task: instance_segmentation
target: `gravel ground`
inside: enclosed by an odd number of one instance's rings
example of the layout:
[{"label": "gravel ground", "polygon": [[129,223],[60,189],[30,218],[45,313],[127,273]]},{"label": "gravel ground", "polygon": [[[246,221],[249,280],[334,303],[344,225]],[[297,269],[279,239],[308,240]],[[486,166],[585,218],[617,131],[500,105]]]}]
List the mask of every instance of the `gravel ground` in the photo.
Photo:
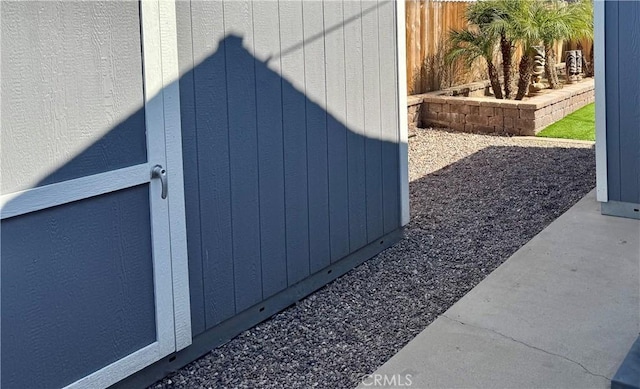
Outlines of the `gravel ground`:
[{"label": "gravel ground", "polygon": [[260,388],[264,387],[283,388],[350,388],[357,385],[358,378],[375,370],[525,243],[576,202],[595,186],[595,162],[593,146],[459,133],[430,129],[417,131],[417,136],[410,139],[410,189],[412,222],[408,225],[404,240],[293,306],[251,329],[150,388]]}]

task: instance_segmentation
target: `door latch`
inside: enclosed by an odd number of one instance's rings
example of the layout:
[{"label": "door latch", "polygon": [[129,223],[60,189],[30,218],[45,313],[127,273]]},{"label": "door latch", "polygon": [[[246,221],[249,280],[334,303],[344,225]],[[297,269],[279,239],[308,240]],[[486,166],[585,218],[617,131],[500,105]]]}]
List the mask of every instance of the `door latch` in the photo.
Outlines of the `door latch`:
[{"label": "door latch", "polygon": [[162,199],[166,199],[168,190],[167,174],[166,169],[165,169],[160,165],[155,165],[152,170],[151,173],[151,178],[159,178],[161,182],[161,189],[162,187],[161,195]]}]

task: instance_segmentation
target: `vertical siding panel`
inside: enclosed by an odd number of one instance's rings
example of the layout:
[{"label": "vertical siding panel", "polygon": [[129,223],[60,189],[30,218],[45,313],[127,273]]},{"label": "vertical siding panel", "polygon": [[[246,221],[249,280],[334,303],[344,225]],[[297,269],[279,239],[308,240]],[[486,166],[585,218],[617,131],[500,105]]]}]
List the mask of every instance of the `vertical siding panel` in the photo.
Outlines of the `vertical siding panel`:
[{"label": "vertical siding panel", "polygon": [[347,173],[346,169],[347,161],[346,134],[346,96],[344,58],[343,8],[341,1],[325,1],[324,6],[325,28],[327,107],[328,114],[327,120],[329,187],[330,225],[331,262],[335,262],[349,253],[349,234]]},{"label": "vertical siding panel", "polygon": [[191,314],[191,326],[193,334],[199,334],[205,330],[205,314],[204,301],[203,270],[201,246],[200,215],[200,202],[198,176],[198,153],[196,131],[193,62],[191,24],[191,3],[184,1],[176,3],[177,36],[178,42],[178,53],[180,72],[180,100],[182,135],[186,226],[188,236],[187,245],[189,268],[189,279]]},{"label": "vertical siding panel", "polygon": [[365,187],[366,171],[364,145],[364,102],[363,93],[364,89],[362,51],[362,23],[360,1],[348,0],[344,3],[346,94],[348,169],[349,210],[350,246],[350,250],[354,251],[367,243],[366,199]]},{"label": "vertical siding panel", "polygon": [[203,271],[206,327],[210,328],[235,313],[231,224],[231,209],[227,106],[219,103],[227,101],[226,81],[225,48],[222,1],[213,2],[192,2],[193,53],[195,64],[194,73],[196,125],[198,148],[199,181],[202,243]]},{"label": "vertical siding panel", "polygon": [[609,199],[615,201],[620,201],[621,197],[620,168],[620,145],[619,132],[620,126],[619,95],[618,46],[619,42],[618,29],[618,1],[612,1],[610,2],[605,2],[605,20],[606,30],[605,42],[606,52],[605,56],[606,66],[606,114],[607,128],[610,129],[607,133],[607,149],[608,183]]},{"label": "vertical siding panel", "polygon": [[278,71],[280,61],[276,59],[269,62],[270,58],[280,56],[280,40],[278,30],[278,3],[274,1],[258,1],[253,3],[255,64],[258,144],[259,166],[261,251],[262,257],[263,298],[266,298],[286,288],[287,284],[285,218],[283,146],[282,121],[282,97],[281,78]]},{"label": "vertical siding panel", "polygon": [[[639,71],[636,69],[623,71],[619,75],[619,96],[620,126],[620,201],[640,204],[640,78]],[[619,16],[618,26],[619,44],[618,63],[626,64],[630,58],[640,58],[640,29],[636,26],[640,26],[640,5],[635,2],[618,2]]]},{"label": "vertical siding panel", "polygon": [[398,228],[400,224],[399,179],[398,140],[399,142],[397,83],[395,21],[395,7],[393,1],[380,0],[379,19],[380,31],[386,32],[379,35],[379,51],[381,106],[382,104],[381,116],[382,132],[384,141],[382,147],[383,190],[384,218],[384,232],[388,233]]},{"label": "vertical siding panel", "polygon": [[326,103],[325,68],[323,1],[302,2],[303,10],[305,70],[306,110],[308,177],[309,223],[309,240],[310,272],[314,273],[330,264],[329,223],[329,206],[327,160],[327,113],[325,109]]},{"label": "vertical siding panel", "polygon": [[250,1],[225,1],[224,6],[224,19],[226,39],[227,99],[229,118],[229,140],[231,179],[234,275],[236,310],[239,312],[262,300],[260,249],[258,173],[257,149],[255,60],[252,55],[253,39],[252,5]]},{"label": "vertical siding panel", "polygon": [[364,106],[365,112],[364,117],[366,168],[367,242],[371,242],[383,235],[384,228],[383,224],[382,181],[382,165],[381,154],[382,154],[380,113],[383,108],[380,103],[380,69],[378,61],[379,56],[378,47],[378,31],[379,33],[377,3],[373,3],[375,7],[371,7],[372,2],[363,2],[367,7],[363,13],[362,23],[363,27],[363,44]]},{"label": "vertical siding panel", "polygon": [[302,12],[302,3],[298,1],[279,1],[280,21],[281,57],[283,113],[283,118],[286,222],[288,281],[290,285],[299,281],[309,275],[309,242],[307,176],[307,154],[306,149],[307,143],[305,111],[304,80],[304,51],[300,43],[303,37]]}]

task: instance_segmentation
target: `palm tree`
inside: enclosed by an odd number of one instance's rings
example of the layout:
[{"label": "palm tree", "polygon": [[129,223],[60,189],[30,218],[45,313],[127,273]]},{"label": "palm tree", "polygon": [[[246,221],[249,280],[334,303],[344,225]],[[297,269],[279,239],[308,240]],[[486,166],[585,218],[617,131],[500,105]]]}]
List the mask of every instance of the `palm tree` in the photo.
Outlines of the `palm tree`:
[{"label": "palm tree", "polygon": [[547,6],[543,1],[535,0],[514,0],[509,2],[509,11],[507,16],[497,18],[492,24],[494,29],[499,28],[504,29],[508,37],[521,45],[523,49],[523,53],[518,66],[519,79],[515,100],[522,100],[527,92],[531,78],[531,74],[533,66],[533,59],[531,55],[532,47],[539,45],[542,40],[542,35],[541,28],[547,15],[545,12]]},{"label": "palm tree", "polygon": [[515,99],[520,100],[525,96],[530,82],[532,67],[531,47],[542,43],[549,58],[545,67],[549,81],[555,88],[558,84],[555,66],[555,54],[553,50],[553,44],[562,39],[576,39],[593,35],[592,0],[579,0],[571,4],[558,0],[501,0],[503,12],[498,14],[490,24],[494,31],[504,31],[507,38],[521,45],[524,53],[520,60],[518,68],[519,75],[518,88]]},{"label": "palm tree", "polygon": [[496,38],[479,30],[475,31],[468,29],[466,30],[456,30],[450,31],[449,40],[451,48],[446,58],[450,63],[459,58],[463,58],[469,68],[477,59],[482,58],[486,61],[489,79],[496,99],[503,99],[503,96],[498,73],[493,61],[496,45]]},{"label": "palm tree", "polygon": [[468,21],[478,26],[483,31],[488,34],[494,34],[499,36],[500,49],[502,60],[502,64],[505,98],[510,99],[511,95],[512,58],[515,45],[513,40],[509,35],[509,28],[508,23],[502,23],[502,21],[508,21],[514,9],[517,9],[519,0],[487,0],[475,2],[467,8],[466,15]]},{"label": "palm tree", "polygon": [[572,29],[570,15],[570,8],[564,1],[558,0],[552,0],[540,11],[545,14],[545,18],[542,22],[542,26],[540,26],[542,40],[546,55],[545,68],[545,75],[552,89],[557,89],[561,87],[555,67],[556,60],[555,56],[554,43],[569,38],[572,34]]},{"label": "palm tree", "polygon": [[532,47],[543,44],[547,57],[545,68],[547,78],[553,88],[560,87],[555,66],[556,60],[553,48],[556,42],[566,39],[579,39],[593,36],[593,13],[592,0],[575,0],[570,3],[564,0],[481,0],[468,7],[466,17],[472,26],[470,30],[453,32],[450,37],[453,48],[449,56],[454,57],[463,55],[468,58],[473,57],[472,61],[482,56],[487,62],[490,80],[497,98],[501,98],[500,82],[493,61],[493,50],[499,40],[502,60],[505,96],[511,98],[511,73],[513,49],[516,43],[524,49],[518,65],[519,80],[515,100],[521,100],[525,95],[529,87],[533,66]]},{"label": "palm tree", "polygon": [[561,0],[547,0],[546,7],[542,7],[540,11],[544,14],[539,27],[546,55],[545,72],[550,85],[553,89],[557,89],[561,87],[558,78],[555,66],[556,62],[556,57],[554,48],[554,44],[562,40],[573,39],[581,39],[587,37],[593,38],[591,0],[583,0],[579,2],[569,4]]}]

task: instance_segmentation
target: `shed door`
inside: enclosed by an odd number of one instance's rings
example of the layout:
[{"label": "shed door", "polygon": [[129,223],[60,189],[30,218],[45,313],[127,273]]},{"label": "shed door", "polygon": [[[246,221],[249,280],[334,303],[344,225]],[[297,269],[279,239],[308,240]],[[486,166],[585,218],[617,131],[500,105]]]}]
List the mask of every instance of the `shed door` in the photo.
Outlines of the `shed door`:
[{"label": "shed door", "polygon": [[158,2],[19,2],[2,2],[2,59],[1,226],[2,388],[107,387],[176,350],[176,318],[174,314],[174,296],[189,294],[185,282],[176,290],[171,261],[187,261],[172,255],[172,242],[184,242],[184,231],[170,229],[170,213],[181,204],[174,199],[182,199],[181,166],[170,161],[180,160],[180,146],[165,142],[170,118],[166,106],[174,91],[167,89],[163,79]]}]

